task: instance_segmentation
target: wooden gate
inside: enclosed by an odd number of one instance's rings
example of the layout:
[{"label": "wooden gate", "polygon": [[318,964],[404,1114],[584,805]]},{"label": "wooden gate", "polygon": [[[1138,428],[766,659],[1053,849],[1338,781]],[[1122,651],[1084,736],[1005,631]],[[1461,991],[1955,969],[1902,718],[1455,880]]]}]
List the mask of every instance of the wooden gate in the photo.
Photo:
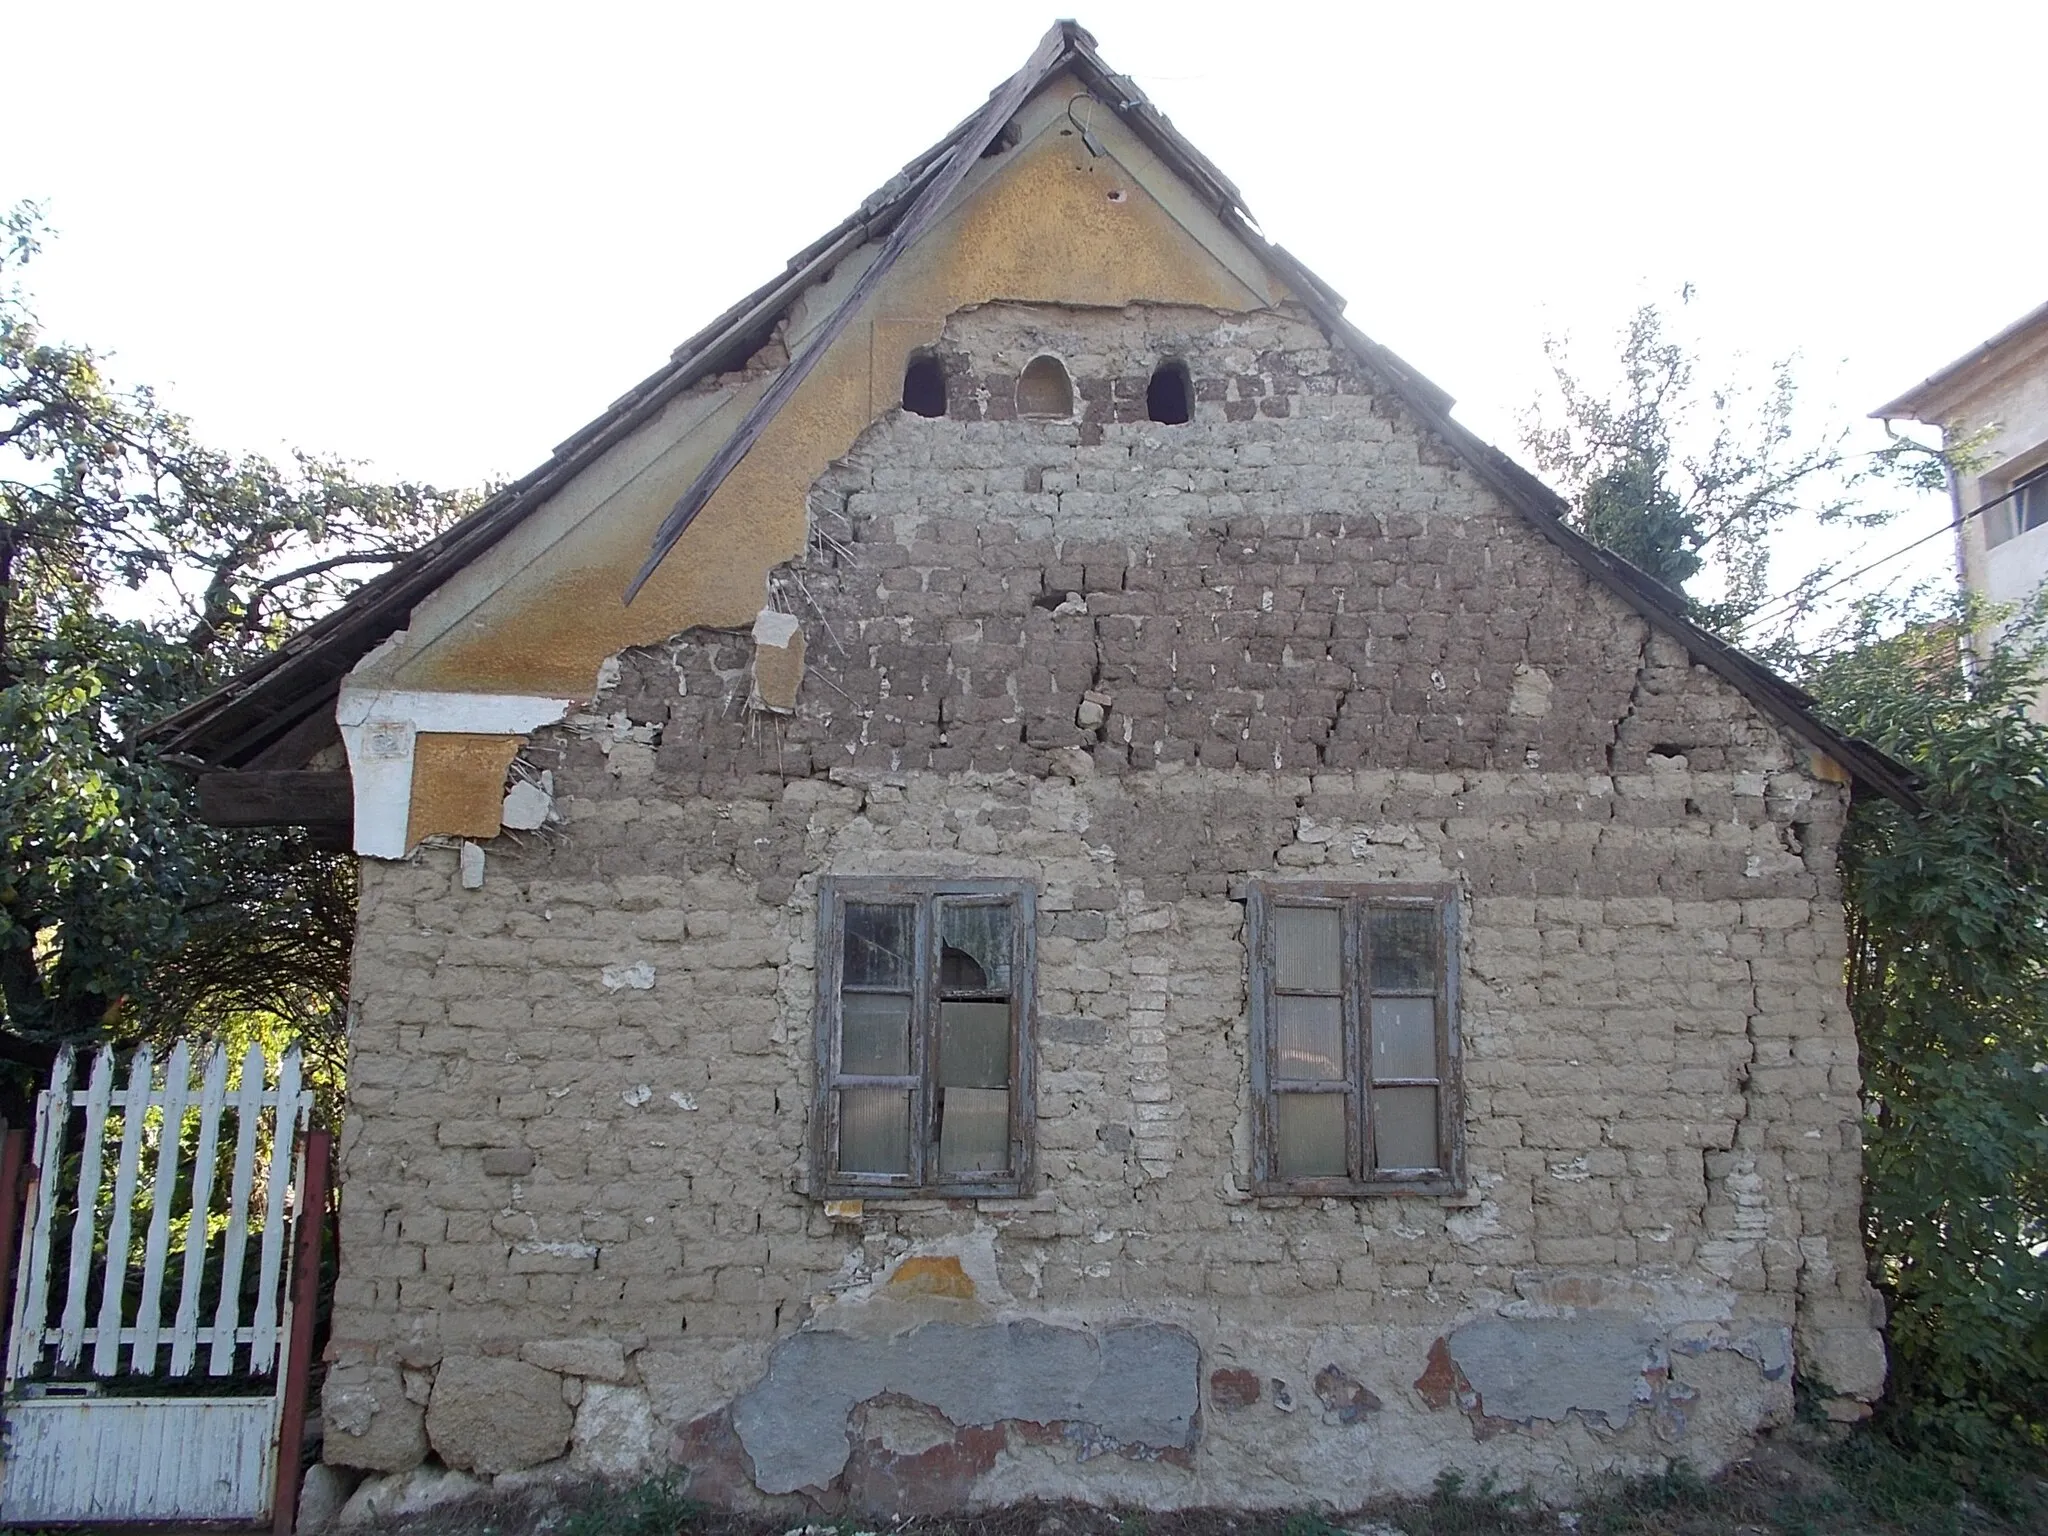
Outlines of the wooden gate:
[{"label": "wooden gate", "polygon": [[326,1135],[307,1133],[311,1103],[295,1048],[271,1067],[258,1046],[248,1048],[231,1085],[228,1053],[177,1044],[159,1068],[145,1047],[120,1072],[111,1049],[95,1055],[85,1087],[73,1086],[78,1059],[65,1050],[40,1101],[29,1156],[34,1164],[5,1371],[5,1452],[0,1464],[0,1523],[26,1525],[72,1521],[263,1520],[276,1508],[286,1529],[294,1499],[326,1177]]}]

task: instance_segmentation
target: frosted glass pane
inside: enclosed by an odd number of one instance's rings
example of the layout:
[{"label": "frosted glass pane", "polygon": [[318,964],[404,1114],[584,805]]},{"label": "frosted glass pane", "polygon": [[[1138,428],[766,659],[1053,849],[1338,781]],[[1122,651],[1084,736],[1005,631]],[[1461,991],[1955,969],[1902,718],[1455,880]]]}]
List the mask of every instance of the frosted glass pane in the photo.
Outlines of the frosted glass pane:
[{"label": "frosted glass pane", "polygon": [[1344,1062],[1341,1000],[1334,997],[1306,997],[1282,995],[1276,999],[1276,1073],[1282,1079],[1338,1080],[1344,1077]]},{"label": "frosted glass pane", "polygon": [[1333,994],[1341,991],[1341,913],[1335,908],[1274,907],[1273,911],[1277,985],[1284,990]]},{"label": "frosted glass pane", "polygon": [[1441,920],[1435,908],[1372,909],[1368,915],[1368,937],[1371,954],[1371,989],[1403,991],[1434,990],[1437,984],[1436,945]]},{"label": "frosted glass pane", "polygon": [[908,1040],[911,999],[908,995],[885,993],[843,993],[842,1002],[841,1072],[852,1075],[903,1075],[909,1072]]},{"label": "frosted glass pane", "polygon": [[947,1086],[1006,1089],[1009,1081],[1011,1004],[1007,1003],[948,1001],[941,1004],[938,1081]]},{"label": "frosted glass pane", "polygon": [[941,989],[945,995],[964,993],[1010,993],[1013,909],[1008,905],[966,905],[947,903],[941,907]]},{"label": "frosted glass pane", "polygon": [[1438,1075],[1435,1022],[1435,998],[1374,998],[1371,1003],[1372,1069],[1373,1079],[1434,1078]]},{"label": "frosted glass pane", "polygon": [[1430,1168],[1439,1166],[1437,1143],[1437,1090],[1433,1088],[1406,1087],[1375,1090],[1372,1095],[1376,1165],[1379,1170]]},{"label": "frosted glass pane", "polygon": [[909,991],[914,947],[914,907],[849,902],[846,909],[843,970],[844,984]]},{"label": "frosted glass pane", "polygon": [[1345,1119],[1346,1096],[1339,1093],[1281,1093],[1274,1096],[1278,1174],[1282,1178],[1341,1177],[1347,1174]]},{"label": "frosted glass pane", "polygon": [[945,1174],[1006,1171],[1009,1163],[1009,1095],[1006,1089],[948,1087],[941,1090],[943,1111],[940,1141],[940,1167]]},{"label": "frosted glass pane", "polygon": [[909,1117],[909,1090],[876,1088],[840,1089],[840,1172],[908,1174],[910,1158]]}]

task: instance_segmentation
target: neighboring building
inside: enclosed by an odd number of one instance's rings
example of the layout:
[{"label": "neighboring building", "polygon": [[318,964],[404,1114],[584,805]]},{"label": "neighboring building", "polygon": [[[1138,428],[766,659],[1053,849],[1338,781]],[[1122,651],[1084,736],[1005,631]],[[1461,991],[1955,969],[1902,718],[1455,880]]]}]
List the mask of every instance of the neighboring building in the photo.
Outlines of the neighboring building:
[{"label": "neighboring building", "polygon": [[1897,765],[1819,722],[1795,689],[1685,621],[1666,591],[1565,528],[1555,496],[1450,420],[1448,398],[1343,320],[1335,294],[1252,227],[1232,186],[1065,22],[990,104],[522,481],[160,736],[203,762],[216,816],[350,827],[363,871],[325,1457],[398,1474],[430,1456],[481,1474],[687,1466],[700,1496],[828,1509],[928,1509],[1038,1495],[1151,1504],[1350,1505],[1460,1469],[1563,1492],[1594,1470],[1721,1465],[1791,1413],[1796,1373],[1843,1419],[1880,1393],[1885,1358],[1860,1236],[1860,1105],[1835,852],[1851,790],[1913,798]]},{"label": "neighboring building", "polygon": [[2048,577],[2048,304],[2044,304],[1971,352],[1958,359],[1871,415],[1883,420],[1910,420],[1940,427],[1946,447],[1970,443],[1975,462],[1970,470],[1949,476],[1958,534],[1958,565],[1966,589],[1999,604],[2017,606],[2030,602]]}]

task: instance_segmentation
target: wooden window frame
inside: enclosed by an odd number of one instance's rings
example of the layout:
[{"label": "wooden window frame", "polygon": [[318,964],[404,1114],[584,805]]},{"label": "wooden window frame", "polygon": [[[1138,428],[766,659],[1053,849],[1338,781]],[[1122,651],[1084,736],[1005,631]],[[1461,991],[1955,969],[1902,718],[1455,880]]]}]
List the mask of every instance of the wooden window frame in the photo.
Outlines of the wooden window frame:
[{"label": "wooden window frame", "polygon": [[[1247,888],[1248,945],[1250,961],[1252,1114],[1254,1133],[1253,1190],[1260,1195],[1334,1197],[1401,1195],[1458,1196],[1465,1192],[1465,1147],[1462,1094],[1462,1052],[1458,1009],[1459,919],[1456,887],[1439,884],[1253,881]],[[1341,1089],[1346,1098],[1347,1176],[1284,1179],[1278,1175],[1275,1105],[1277,1074],[1277,973],[1272,912],[1276,906],[1334,907],[1342,911],[1342,1011],[1346,1068]],[[1368,912],[1375,908],[1433,909],[1440,917],[1436,997],[1437,1079],[1393,1079],[1379,1086],[1435,1086],[1438,1093],[1438,1169],[1376,1171],[1371,1164],[1371,999]]]},{"label": "wooden window frame", "polygon": [[[821,880],[814,1060],[816,1064],[812,1148],[813,1190],[820,1198],[875,1199],[1017,1197],[1031,1188],[1035,1114],[1035,1024],[1036,886],[1027,881],[902,877],[827,876]],[[939,1002],[939,948],[934,937],[937,902],[947,897],[984,898],[1012,905],[1010,1168],[1000,1173],[940,1175],[937,1168],[934,1078]],[[906,905],[915,908],[910,1071],[899,1080],[848,1076],[838,1071],[845,911],[849,903]],[[911,1171],[906,1175],[842,1172],[836,1168],[839,1127],[837,1089],[843,1086],[905,1087],[911,1092]]]}]

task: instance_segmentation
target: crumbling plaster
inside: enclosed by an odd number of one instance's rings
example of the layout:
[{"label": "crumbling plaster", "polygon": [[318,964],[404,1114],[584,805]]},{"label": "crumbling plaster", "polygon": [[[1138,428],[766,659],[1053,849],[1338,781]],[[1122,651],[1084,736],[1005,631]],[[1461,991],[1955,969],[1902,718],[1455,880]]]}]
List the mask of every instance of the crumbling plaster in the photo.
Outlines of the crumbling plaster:
[{"label": "crumbling plaster", "polygon": [[[674,1458],[706,1497],[807,1508],[912,1509],[1039,1495],[1150,1502],[1351,1505],[1457,1468],[1564,1494],[1597,1470],[1721,1464],[1788,1411],[1795,1368],[1856,1403],[1883,1379],[1859,1232],[1858,1083],[1834,856],[1846,794],[1789,738],[1500,507],[1298,316],[989,306],[952,317],[940,342],[950,373],[997,387],[956,393],[956,419],[885,418],[812,488],[817,538],[775,578],[811,645],[792,715],[750,707],[751,636],[703,630],[624,655],[586,721],[539,731],[526,758],[553,782],[555,824],[493,841],[483,885],[463,890],[452,850],[365,866],[326,1455],[394,1472],[426,1455],[447,1362],[515,1355],[556,1377],[575,1414],[565,1466]],[[1025,877],[1039,887],[1037,1188],[1017,1200],[829,1203],[806,1193],[817,880],[822,873]],[[1460,889],[1469,1189],[1454,1200],[1252,1198],[1241,879],[1287,877],[1448,882]],[[1065,359],[1083,405],[1067,425],[990,419],[1004,377],[1042,349]],[[1142,421],[1143,362],[1185,355],[1197,384],[1197,421],[1178,429]],[[1090,1363],[1132,1328],[1156,1368],[1117,1383]],[[461,1372],[441,1419],[467,1423]],[[987,1397],[957,1395],[962,1358]]]},{"label": "crumbling plaster", "polygon": [[[868,245],[796,302],[776,338],[741,373],[710,381],[618,446],[493,550],[417,608],[406,631],[355,670],[356,688],[587,697],[603,661],[620,651],[699,626],[744,626],[762,610],[770,570],[805,548],[808,486],[878,416],[894,411],[909,353],[937,340],[945,315],[998,298],[1114,307],[1136,302],[1185,303],[1238,312],[1272,303],[1286,291],[1156,157],[1066,75],[1041,90],[1017,116],[1021,142],[972,174],[951,214],[904,258],[722,487],[630,609],[619,598],[665,510],[727,437],[777,368],[826,319],[880,247]],[[476,816],[447,808],[475,806],[491,796],[484,748],[416,763],[429,782],[404,792],[419,813],[405,847],[430,834],[475,834]],[[763,651],[772,660],[756,696],[772,708],[789,708],[802,667],[802,637],[793,646]],[[1106,152],[1092,155],[1073,126],[1072,108]]]}]

